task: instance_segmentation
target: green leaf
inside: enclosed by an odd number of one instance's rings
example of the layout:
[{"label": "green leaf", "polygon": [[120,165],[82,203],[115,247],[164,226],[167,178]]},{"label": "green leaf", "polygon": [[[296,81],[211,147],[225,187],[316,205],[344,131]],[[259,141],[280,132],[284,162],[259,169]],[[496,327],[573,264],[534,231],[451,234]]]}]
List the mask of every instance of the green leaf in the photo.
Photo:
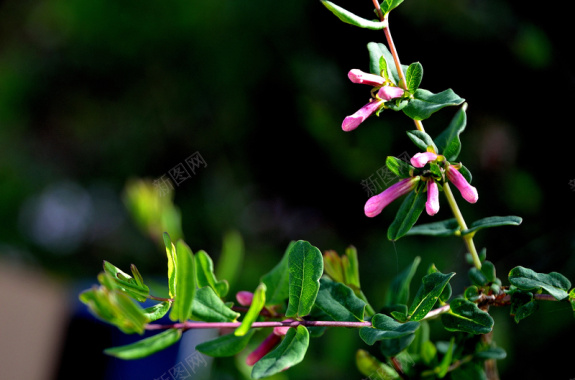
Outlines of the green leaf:
[{"label": "green leaf", "polygon": [[386,305],[402,304],[406,304],[409,300],[410,290],[410,286],[412,279],[416,272],[417,268],[421,261],[421,259],[418,255],[414,260],[409,267],[406,268],[393,279],[387,292],[386,293]]},{"label": "green leaf", "polygon": [[529,292],[523,292],[519,290],[515,290],[511,295],[511,302],[510,315],[514,317],[515,322],[518,323],[522,320],[534,313],[539,308],[539,304],[533,297],[533,293]]},{"label": "green leaf", "polygon": [[519,266],[512,269],[509,274],[509,280],[511,284],[522,290],[530,291],[542,288],[558,300],[562,300],[568,297],[567,291],[570,289],[571,285],[570,281],[565,277],[557,272],[553,272],[549,274],[542,274],[534,272],[533,270]]},{"label": "green leaf", "polygon": [[181,337],[182,331],[178,329],[170,329],[165,331],[144,339],[131,344],[105,349],[104,353],[121,359],[130,360],[143,358],[162,350],[176,343]]},{"label": "green leaf", "polygon": [[481,229],[501,226],[510,225],[520,225],[522,221],[522,218],[517,216],[492,216],[494,217],[489,217],[478,220],[472,223],[468,229],[464,231],[462,231],[462,235],[473,234]]},{"label": "green leaf", "polygon": [[456,298],[450,304],[450,312],[442,315],[442,322],[446,330],[451,331],[461,331],[473,334],[487,334],[492,330],[494,322],[491,316],[486,312],[478,308],[476,304],[462,298]]},{"label": "green leaf", "polygon": [[[451,298],[452,292],[452,288],[449,282],[443,290],[439,298],[439,302],[443,305],[444,304]],[[428,270],[427,274],[435,273],[439,271],[434,264],[431,264]]]},{"label": "green leaf", "polygon": [[134,303],[131,298],[117,287],[113,277],[108,272],[103,272],[98,275],[98,279],[103,286],[93,286],[92,288],[81,293],[79,298],[89,309],[96,317],[119,328],[123,332],[127,334],[137,333],[143,335],[145,328],[145,324],[149,322],[144,311],[139,304]]},{"label": "green leaf", "polygon": [[424,209],[427,198],[427,194],[420,190],[421,191],[412,191],[407,196],[400,207],[394,220],[388,229],[387,235],[389,240],[395,241],[404,236],[412,227],[417,221],[421,213]]},{"label": "green leaf", "polygon": [[426,365],[431,366],[432,363],[436,357],[437,353],[437,350],[434,344],[430,341],[427,341],[423,343],[421,351],[421,357],[423,361]]},{"label": "green leaf", "polygon": [[291,318],[295,317],[300,318],[308,314],[315,302],[319,289],[319,280],[323,273],[323,258],[319,249],[313,246],[308,242],[300,240],[295,243],[291,248],[289,252],[288,264],[289,272],[289,299],[286,317]]},{"label": "green leaf", "polygon": [[421,83],[423,74],[423,70],[422,66],[418,61],[409,65],[406,72],[406,80],[407,90],[412,93],[416,91]]},{"label": "green leaf", "polygon": [[295,244],[293,240],[288,246],[280,262],[269,272],[261,278],[261,282],[265,284],[267,289],[266,294],[266,306],[270,306],[280,304],[289,298],[289,272],[288,263],[289,253],[291,249]]},{"label": "green leaf", "polygon": [[459,230],[459,226],[455,218],[437,222],[418,225],[413,227],[406,235],[416,235],[439,236],[452,236],[456,235]]},{"label": "green leaf", "polygon": [[342,21],[349,24],[363,28],[374,30],[381,30],[387,27],[387,21],[382,22],[369,20],[362,18],[350,12],[343,8],[336,5],[329,1],[325,0],[321,0],[323,5]]},{"label": "green leaf", "polygon": [[382,55],[379,60],[379,70],[380,68],[379,75],[380,75],[384,77],[386,81],[390,79],[390,73],[387,62],[383,55]]},{"label": "green leaf", "polygon": [[299,363],[303,360],[309,344],[309,331],[303,326],[300,325],[296,328],[290,328],[281,343],[272,351],[267,354],[257,362],[254,366],[251,374],[254,379],[264,378],[280,372]]},{"label": "green leaf", "polygon": [[232,283],[233,284],[238,274],[241,270],[244,256],[244,245],[242,237],[240,233],[234,230],[229,231],[223,236],[222,249],[216,268],[216,277],[218,278],[227,280],[228,284]]},{"label": "green leaf", "polygon": [[402,160],[392,156],[388,156],[386,159],[386,164],[389,169],[396,175],[402,178],[407,178],[411,176],[410,171],[414,169],[413,167],[406,162]]},{"label": "green leaf", "polygon": [[399,323],[389,316],[382,314],[375,314],[372,319],[372,327],[362,327],[359,332],[360,336],[365,343],[372,346],[376,341],[387,339],[392,339],[401,338],[409,335],[413,335],[420,326],[419,322],[413,322]]},{"label": "green leaf", "polygon": [[453,358],[453,354],[455,347],[455,339],[453,336],[450,341],[450,344],[448,349],[441,361],[438,368],[439,369],[438,373],[438,377],[441,378],[445,377],[445,375],[449,372],[449,368],[451,364]]},{"label": "green leaf", "polygon": [[366,303],[355,295],[352,289],[342,283],[338,283],[322,277],[320,280],[320,288],[315,303],[315,307],[319,308],[330,320],[337,321],[363,321]]},{"label": "green leaf", "polygon": [[473,285],[465,289],[464,294],[464,298],[472,302],[474,302],[478,300],[480,296],[479,290],[477,286]]},{"label": "green leaf", "polygon": [[150,307],[144,309],[145,314],[148,321],[154,321],[159,319],[166,315],[170,308],[172,303],[171,301],[165,301],[156,304]]},{"label": "green leaf", "polygon": [[409,104],[403,109],[404,113],[411,118],[417,120],[423,120],[428,118],[435,112],[447,106],[459,105],[464,102],[464,99],[455,94],[451,89],[446,90],[440,93],[436,94],[424,89],[418,89],[414,94],[414,98],[410,100]]},{"label": "green leaf", "polygon": [[487,376],[485,373],[484,367],[482,364],[474,362],[468,362],[455,369],[454,371],[450,372],[451,380],[487,380]]},{"label": "green leaf", "polygon": [[408,130],[407,133],[408,137],[412,140],[417,147],[423,151],[427,151],[427,147],[432,147],[435,152],[439,151],[431,137],[427,133],[417,130]]},{"label": "green leaf", "polygon": [[224,303],[210,287],[203,287],[196,291],[194,299],[194,306],[192,312],[192,316],[195,319],[208,322],[235,322],[240,315],[241,314],[234,311]]},{"label": "green leaf", "polygon": [[571,290],[569,294],[569,301],[572,307],[575,316],[575,288]]},{"label": "green leaf", "polygon": [[405,0],[384,0],[380,3],[380,7],[385,17],[388,13],[395,8]]},{"label": "green leaf", "polygon": [[373,356],[366,351],[361,349],[356,352],[356,365],[359,371],[370,379],[374,380],[378,379],[383,380],[390,380],[401,379],[400,377],[394,369],[386,364],[382,363]]},{"label": "green leaf", "polygon": [[266,297],[265,298],[266,288],[265,284],[260,283],[254,292],[253,299],[248,311],[244,317],[240,326],[235,330],[234,334],[237,336],[243,336],[250,330],[252,323],[256,321],[263,307],[264,309]]},{"label": "green leaf", "polygon": [[459,136],[464,130],[466,126],[467,117],[465,112],[468,104],[465,102],[455,115],[447,129],[442,132],[435,140],[435,144],[437,145],[439,153],[445,156],[447,161],[455,161],[459,155],[461,148],[461,144]]},{"label": "green leaf", "polygon": [[401,353],[405,349],[413,342],[415,338],[415,334],[410,334],[399,338],[391,339],[387,339],[380,341],[380,349],[381,353],[387,357],[394,357]]},{"label": "green leaf", "polygon": [[454,272],[447,274],[443,274],[439,271],[427,275],[422,278],[422,284],[419,289],[411,306],[408,311],[409,320],[417,321],[423,319],[431,310],[441,295],[444,289],[448,284],[450,280],[455,274]]},{"label": "green leaf", "polygon": [[227,334],[210,341],[202,343],[196,346],[195,349],[200,352],[212,357],[226,357],[236,355],[245,348],[256,331],[256,329],[252,329],[245,334],[246,335],[238,336],[234,334]]},{"label": "green leaf", "polygon": [[[372,74],[379,75],[381,74],[380,65],[380,60],[382,56],[387,63],[387,67],[389,72],[390,79],[396,84],[400,83],[398,71],[395,65],[393,57],[391,53],[385,45],[381,43],[370,42],[367,46],[368,48],[370,59],[370,71]],[[402,69],[404,73],[408,66],[402,65]]]},{"label": "green leaf", "polygon": [[136,269],[136,273],[139,277],[136,279],[122,271],[107,261],[103,261],[103,268],[106,273],[110,274],[119,289],[140,302],[144,302],[147,298],[149,294],[149,288],[145,285],[143,283],[141,276],[135,267],[134,265],[132,270]]},{"label": "green leaf", "polygon": [[216,293],[220,297],[225,297],[229,290],[229,285],[226,280],[218,281],[215,276],[214,271],[213,262],[209,255],[205,251],[201,250],[195,254],[196,273],[197,277],[197,283],[198,287],[210,286]]},{"label": "green leaf", "polygon": [[175,291],[176,283],[177,262],[176,255],[176,248],[172,242],[168,233],[164,232],[163,236],[164,244],[165,244],[168,261],[168,276],[169,294],[170,298],[174,298],[176,293]]},{"label": "green leaf", "polygon": [[189,318],[192,311],[192,307],[196,290],[196,267],[194,257],[190,248],[182,240],[178,240],[176,247],[176,252],[177,266],[175,286],[175,294],[172,308],[169,316],[172,321],[179,321],[184,322]]},{"label": "green leaf", "polygon": [[357,250],[354,246],[350,246],[346,249],[345,254],[342,258],[342,263],[344,275],[344,284],[349,285],[356,294],[360,291],[359,266],[357,255]]}]

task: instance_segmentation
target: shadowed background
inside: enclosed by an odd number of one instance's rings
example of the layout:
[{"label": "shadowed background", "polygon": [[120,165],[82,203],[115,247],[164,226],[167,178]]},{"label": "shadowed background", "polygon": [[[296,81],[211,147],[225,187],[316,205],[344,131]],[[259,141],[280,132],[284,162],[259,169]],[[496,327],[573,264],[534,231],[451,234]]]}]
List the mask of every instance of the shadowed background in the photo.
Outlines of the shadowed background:
[{"label": "shadowed background", "polygon": [[[239,276],[231,284],[231,292],[256,289],[260,276],[276,265],[290,240],[307,240],[322,250],[333,249],[341,254],[350,243],[358,249],[362,287],[376,308],[390,279],[419,255],[422,259],[416,282],[432,262],[443,272],[455,271],[454,293],[459,295],[467,284],[464,244],[459,239],[406,237],[392,244],[385,234],[400,202],[390,205],[378,218],[367,219],[362,210],[368,195],[360,183],[384,166],[386,156],[418,153],[404,133],[414,125],[401,114],[386,111],[349,133],[341,131],[341,121],[368,101],[370,88],[348,82],[347,73],[352,67],[368,71],[368,41],[385,42],[383,32],[366,31],[341,23],[317,1],[295,0],[277,4],[261,1],[130,1],[0,1],[0,208],[3,221],[0,232],[1,336],[0,371],[30,379],[75,378],[79,367],[84,377],[115,379],[111,361],[100,352],[114,343],[110,329],[89,317],[77,299],[78,293],[94,284],[104,258],[124,269],[134,262],[145,277],[165,276],[165,254],[155,240],[141,230],[124,205],[125,185],[134,178],[159,179],[198,151],[208,165],[175,187],[174,202],[181,212],[183,237],[194,252],[203,248],[217,261],[225,232],[238,231],[244,239],[245,255]],[[467,131],[463,134],[461,161],[470,169],[480,197],[476,206],[459,203],[468,222],[492,215],[517,215],[525,218],[521,227],[503,227],[478,233],[476,243],[495,264],[505,285],[508,271],[519,264],[543,273],[558,271],[575,280],[574,228],[575,172],[570,166],[572,143],[567,135],[574,83],[573,64],[567,57],[567,12],[513,1],[407,0],[390,17],[390,27],[403,64],[420,61],[425,71],[421,87],[437,93],[449,87],[469,103]],[[516,326],[505,309],[495,311],[495,341],[509,353],[499,364],[503,378],[544,377],[552,364],[564,378],[575,376],[561,347],[574,330],[572,313],[566,304],[551,304]],[[330,330],[320,339],[312,341],[306,359],[280,378],[361,378],[354,365],[354,350],[364,346],[355,332]],[[423,123],[433,137],[446,127],[457,108],[449,107]],[[212,379],[239,378],[233,358],[215,361]],[[367,18],[371,15],[372,2],[343,0],[336,3]],[[450,218],[447,202],[442,199],[440,214],[433,218],[422,215],[420,223]]]}]

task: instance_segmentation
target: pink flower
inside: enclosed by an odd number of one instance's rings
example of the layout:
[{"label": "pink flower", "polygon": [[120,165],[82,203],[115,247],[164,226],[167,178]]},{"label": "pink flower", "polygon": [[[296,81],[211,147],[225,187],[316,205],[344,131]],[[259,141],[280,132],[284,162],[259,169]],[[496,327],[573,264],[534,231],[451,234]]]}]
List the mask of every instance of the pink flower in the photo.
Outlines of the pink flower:
[{"label": "pink flower", "polygon": [[477,202],[478,198],[478,194],[476,188],[470,185],[460,172],[453,166],[449,165],[447,168],[447,176],[450,182],[452,182],[458,189],[465,200],[471,203]]},{"label": "pink flower", "polygon": [[428,162],[436,160],[438,156],[434,153],[430,152],[425,152],[423,153],[418,153],[413,156],[410,161],[413,166],[417,168],[421,168],[425,166]]},{"label": "pink flower", "polygon": [[378,97],[386,101],[392,100],[392,99],[401,97],[404,93],[404,90],[398,87],[384,86],[378,91]]},{"label": "pink flower", "polygon": [[[291,327],[287,326],[284,326],[280,327],[276,327],[273,329],[273,333],[279,336],[284,336]],[[290,322],[295,321],[292,319],[287,319],[282,322]]]},{"label": "pink flower", "polygon": [[250,306],[252,302],[253,298],[253,293],[248,291],[240,291],[236,294],[236,298],[239,304],[243,306]]},{"label": "pink flower", "polygon": [[281,340],[281,336],[276,334],[272,333],[268,335],[256,349],[250,353],[246,359],[246,364],[250,366],[254,365],[258,361],[264,356],[272,350]]},{"label": "pink flower", "polygon": [[427,183],[427,195],[426,210],[428,215],[432,216],[436,214],[439,210],[439,196],[438,185],[433,179],[429,179]]},{"label": "pink flower", "polygon": [[370,198],[366,203],[364,209],[365,215],[368,217],[374,217],[381,213],[381,212],[386,206],[399,197],[408,193],[415,188],[416,183],[420,180],[419,176],[404,179],[391,186],[381,193]]},{"label": "pink flower", "polygon": [[342,129],[347,132],[352,130],[356,128],[368,117],[379,109],[383,105],[384,101],[380,100],[371,99],[369,103],[364,106],[354,114],[345,118],[342,124]]},{"label": "pink flower", "polygon": [[356,128],[368,117],[385,105],[384,102],[403,96],[404,90],[398,87],[385,85],[386,83],[384,78],[380,76],[363,72],[357,69],[353,69],[348,73],[348,77],[353,83],[366,84],[376,87],[384,86],[378,90],[375,99],[371,99],[369,103],[364,106],[354,114],[345,118],[342,124],[342,129],[345,131],[350,131]]},{"label": "pink flower", "polygon": [[360,70],[356,69],[351,69],[348,74],[348,78],[354,83],[371,85],[372,86],[380,86],[385,83],[385,79],[380,76],[364,72]]}]

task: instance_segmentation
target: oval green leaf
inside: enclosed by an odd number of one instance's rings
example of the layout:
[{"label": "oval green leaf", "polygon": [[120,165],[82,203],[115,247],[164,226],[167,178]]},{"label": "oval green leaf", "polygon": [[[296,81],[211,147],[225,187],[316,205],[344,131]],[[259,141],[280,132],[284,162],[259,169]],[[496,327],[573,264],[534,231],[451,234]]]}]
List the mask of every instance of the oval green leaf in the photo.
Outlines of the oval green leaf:
[{"label": "oval green leaf", "polygon": [[257,329],[252,329],[245,334],[246,335],[238,336],[234,334],[227,334],[210,341],[202,343],[196,346],[195,349],[200,352],[213,357],[226,357],[235,355],[245,348]]},{"label": "oval green leaf", "polygon": [[176,247],[176,254],[177,266],[175,286],[175,295],[172,308],[170,315],[170,320],[184,322],[190,317],[194,298],[196,290],[196,267],[194,257],[190,248],[182,240],[178,240]]},{"label": "oval green leaf", "polygon": [[143,358],[162,350],[174,344],[180,339],[182,334],[181,330],[175,329],[170,329],[131,344],[105,349],[104,353],[121,359],[130,360]]},{"label": "oval green leaf", "polygon": [[494,322],[492,317],[486,312],[478,308],[476,304],[467,300],[462,298],[458,298],[453,300],[450,304],[450,311],[442,316],[442,322],[446,330],[451,331],[461,331],[473,334],[487,334],[492,330]]},{"label": "oval green leaf", "polygon": [[451,106],[458,105],[464,102],[465,99],[461,98],[450,89],[444,91],[436,94],[424,89],[418,89],[414,94],[414,98],[410,100],[408,105],[403,110],[404,113],[411,118],[417,120],[423,120],[429,118],[434,113],[447,106]]},{"label": "oval green leaf", "polygon": [[509,274],[509,280],[511,284],[522,290],[535,290],[542,288],[558,300],[562,300],[568,297],[568,292],[571,286],[570,281],[564,276],[559,273],[555,272],[548,274],[537,273],[530,269],[519,266],[512,269]]},{"label": "oval green leaf", "polygon": [[365,343],[372,346],[377,341],[387,339],[392,339],[401,338],[415,333],[415,332],[420,326],[419,322],[412,321],[412,322],[401,323],[386,315],[382,314],[376,314],[372,319],[372,327],[362,327],[359,332],[360,336]]},{"label": "oval green leaf", "polygon": [[420,190],[421,191],[413,191],[408,194],[399,209],[394,220],[388,229],[387,235],[389,240],[395,241],[396,240],[407,234],[412,227],[417,221],[420,215],[424,209],[427,198],[427,194]]},{"label": "oval green leaf", "polygon": [[366,303],[355,295],[352,289],[343,284],[332,281],[323,277],[320,281],[320,288],[315,303],[315,307],[319,308],[330,320],[337,321],[363,321]]},{"label": "oval green leaf", "polygon": [[259,360],[254,366],[251,374],[254,379],[258,379],[270,376],[282,371],[299,363],[303,360],[309,344],[309,332],[304,326],[300,325],[295,328],[290,328],[279,346]]},{"label": "oval green leaf", "polygon": [[321,0],[323,5],[342,21],[355,26],[372,30],[381,30],[387,27],[387,21],[379,22],[381,21],[373,21],[362,18],[331,2],[325,0]]},{"label": "oval green leaf", "polygon": [[413,302],[408,311],[408,318],[413,321],[418,321],[424,318],[433,307],[441,295],[444,289],[448,284],[450,280],[455,274],[454,272],[448,274],[444,274],[438,271],[437,272],[431,273],[422,278],[422,284],[416,294]]},{"label": "oval green leaf", "polygon": [[310,313],[316,299],[319,289],[319,280],[323,273],[323,258],[319,249],[311,245],[309,242],[299,240],[291,248],[289,252],[288,262],[289,276],[289,296],[288,307],[286,313],[286,317],[291,318],[295,317],[300,318]]}]

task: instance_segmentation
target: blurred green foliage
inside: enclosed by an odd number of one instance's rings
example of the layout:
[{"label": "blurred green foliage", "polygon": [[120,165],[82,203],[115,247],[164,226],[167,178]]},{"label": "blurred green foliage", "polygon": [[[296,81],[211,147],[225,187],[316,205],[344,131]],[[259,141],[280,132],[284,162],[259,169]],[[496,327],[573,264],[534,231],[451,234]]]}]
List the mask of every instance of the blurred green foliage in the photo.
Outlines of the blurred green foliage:
[{"label": "blurred green foliage", "polygon": [[[0,235],[0,255],[41,267],[70,280],[94,277],[105,258],[126,269],[133,262],[144,275],[165,275],[165,256],[148,231],[142,232],[126,210],[152,214],[152,200],[126,208],[121,197],[134,178],[159,179],[197,150],[209,164],[174,188],[174,202],[181,215],[182,234],[193,251],[204,249],[217,260],[222,250],[222,237],[235,230],[244,238],[245,254],[239,277],[230,282],[232,292],[256,287],[259,277],[275,265],[292,239],[306,239],[323,250],[341,251],[350,244],[357,247],[363,289],[370,299],[382,298],[391,278],[419,255],[424,269],[434,262],[442,272],[466,273],[463,244],[460,240],[406,237],[392,245],[384,236],[395,210],[392,206],[372,221],[363,216],[363,205],[368,196],[359,183],[384,166],[386,156],[417,153],[404,134],[413,127],[401,116],[386,111],[351,133],[341,132],[341,120],[366,102],[370,93],[345,78],[350,68],[368,69],[367,42],[384,42],[383,35],[342,24],[318,2],[299,0],[274,4],[262,1],[146,1],[10,0],[0,2],[0,214],[5,218]],[[567,13],[545,4],[533,8],[517,1],[406,0],[389,21],[403,64],[420,61],[425,69],[424,86],[434,92],[449,86],[469,102],[467,131],[462,135],[462,161],[474,174],[474,185],[479,189],[479,207],[460,205],[469,222],[486,216],[515,214],[525,218],[522,226],[496,229],[483,234],[476,244],[485,248],[501,274],[520,264],[544,273],[559,269],[572,280],[575,276],[574,191],[569,185],[575,174],[569,166],[572,144],[565,136],[573,97],[573,67],[568,58]],[[532,378],[539,368],[519,369],[517,362],[545,363],[544,356],[557,347],[573,324],[550,306],[548,311],[517,325],[496,316],[496,338],[510,355],[501,365],[504,374]],[[305,362],[292,370],[294,378],[341,378],[358,377],[353,364],[358,338],[346,331],[332,331],[313,344]],[[425,125],[430,134],[440,133],[454,114],[445,109]],[[369,1],[342,0],[337,4],[368,18],[372,9]],[[452,281],[455,293],[468,284],[465,275],[458,275]],[[552,363],[566,363],[567,353],[554,354]],[[439,217],[447,216],[447,204],[442,202]],[[158,230],[170,222],[156,220]],[[436,221],[423,215],[421,222]],[[169,219],[178,219],[175,209]]]}]

